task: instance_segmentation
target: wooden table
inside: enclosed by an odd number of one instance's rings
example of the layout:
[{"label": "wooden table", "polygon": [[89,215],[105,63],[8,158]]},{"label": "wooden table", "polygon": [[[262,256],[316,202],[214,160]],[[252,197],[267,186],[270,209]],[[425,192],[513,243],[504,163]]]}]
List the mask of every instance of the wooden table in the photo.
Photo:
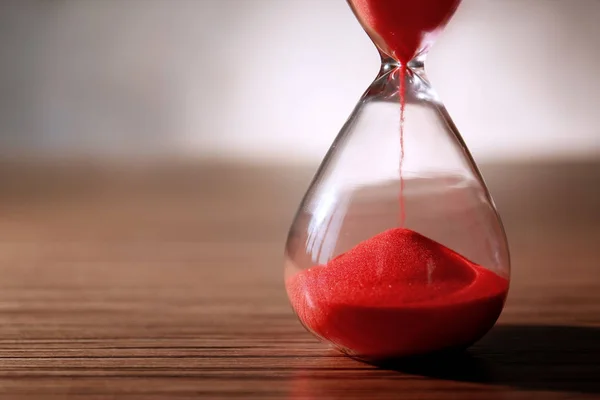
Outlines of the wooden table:
[{"label": "wooden table", "polygon": [[186,398],[391,399],[519,399],[600,398],[600,165],[591,162],[576,164],[489,166],[483,169],[505,220],[513,256],[513,281],[508,303],[497,327],[464,356],[379,369],[347,358],[329,350],[302,329],[288,305],[282,283],[282,246],[290,220],[314,169],[304,168],[182,163],[176,165],[104,167],[92,164],[36,165],[2,164],[0,179],[0,399],[182,399]]}]

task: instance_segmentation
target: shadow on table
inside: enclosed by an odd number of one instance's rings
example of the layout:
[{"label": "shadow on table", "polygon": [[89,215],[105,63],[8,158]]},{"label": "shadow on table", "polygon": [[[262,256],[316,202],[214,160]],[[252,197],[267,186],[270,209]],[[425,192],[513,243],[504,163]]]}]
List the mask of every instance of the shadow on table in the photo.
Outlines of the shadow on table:
[{"label": "shadow on table", "polygon": [[387,365],[386,369],[441,379],[502,385],[525,389],[575,392],[584,393],[600,393],[600,328],[557,326],[500,325],[496,327],[483,339],[467,352],[408,360]]}]

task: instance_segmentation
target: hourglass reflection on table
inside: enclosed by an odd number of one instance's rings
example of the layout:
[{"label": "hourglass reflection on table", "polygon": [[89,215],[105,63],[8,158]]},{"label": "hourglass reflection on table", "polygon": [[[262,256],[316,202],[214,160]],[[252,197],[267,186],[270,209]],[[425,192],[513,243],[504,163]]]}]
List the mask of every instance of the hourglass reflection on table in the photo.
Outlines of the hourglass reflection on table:
[{"label": "hourglass reflection on table", "polygon": [[306,329],[344,353],[363,360],[379,361],[467,347],[483,336],[494,324],[501,312],[508,290],[510,262],[505,234],[493,202],[473,159],[424,73],[424,60],[430,45],[457,9],[461,0],[347,0],[355,15],[380,52],[382,64],[379,74],[365,93],[332,145],[303,199],[291,228],[286,246],[285,283],[292,306]]}]

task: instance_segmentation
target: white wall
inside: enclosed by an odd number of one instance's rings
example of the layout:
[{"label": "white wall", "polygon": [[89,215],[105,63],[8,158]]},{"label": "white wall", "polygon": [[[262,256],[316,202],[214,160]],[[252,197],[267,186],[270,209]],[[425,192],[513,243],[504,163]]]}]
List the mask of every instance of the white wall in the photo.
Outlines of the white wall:
[{"label": "white wall", "polygon": [[[356,102],[378,70],[378,56],[343,0],[53,0],[44,1],[8,0],[0,3],[0,147],[3,152],[43,152],[55,154],[112,154],[129,155],[171,152],[205,156],[234,156],[316,162],[321,158]],[[465,0],[429,57],[426,69],[477,160],[543,157],[580,157],[600,155],[600,36],[600,0]]]}]

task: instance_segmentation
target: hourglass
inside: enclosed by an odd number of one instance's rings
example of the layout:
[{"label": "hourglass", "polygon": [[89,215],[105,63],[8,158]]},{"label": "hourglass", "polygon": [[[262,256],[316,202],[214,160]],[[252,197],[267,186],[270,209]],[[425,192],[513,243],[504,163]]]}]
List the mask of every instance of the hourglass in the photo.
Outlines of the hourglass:
[{"label": "hourglass", "polygon": [[509,285],[509,254],[503,227],[481,175],[459,133],[430,84],[424,70],[424,61],[430,45],[458,7],[460,0],[347,0],[355,15],[380,52],[382,64],[379,74],[365,93],[332,145],[303,199],[291,228],[285,250],[285,285],[293,308],[304,327],[322,340],[352,357],[375,361],[427,354],[445,350],[466,348],[479,339],[493,326],[503,308]]}]

